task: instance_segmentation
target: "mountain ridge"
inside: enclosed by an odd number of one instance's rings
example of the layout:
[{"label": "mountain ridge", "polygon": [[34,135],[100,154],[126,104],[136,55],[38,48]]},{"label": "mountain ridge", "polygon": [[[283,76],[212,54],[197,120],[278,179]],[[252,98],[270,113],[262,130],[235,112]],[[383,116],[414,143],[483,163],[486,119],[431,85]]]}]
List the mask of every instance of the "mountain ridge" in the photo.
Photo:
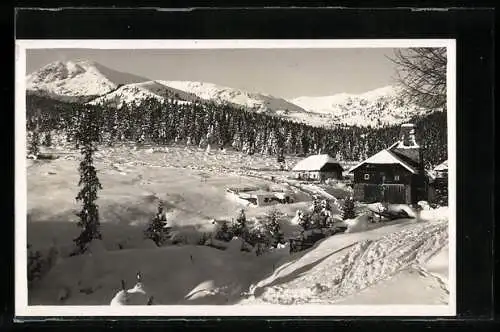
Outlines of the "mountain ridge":
[{"label": "mountain ridge", "polygon": [[247,91],[207,82],[194,81],[154,80],[133,74],[117,71],[90,60],[73,60],[65,62],[55,61],[26,76],[26,88],[33,93],[67,101],[87,102],[91,104],[104,103],[120,107],[125,103],[139,104],[150,97],[158,100],[171,99],[184,103],[201,102],[213,102],[217,104],[229,104],[256,112],[280,117],[297,122],[320,127],[335,125],[382,127],[387,125],[400,124],[407,121],[416,115],[424,115],[435,111],[404,103],[399,96],[399,88],[390,85],[359,94],[340,93],[329,96],[310,97],[306,96],[288,99],[263,93]]}]

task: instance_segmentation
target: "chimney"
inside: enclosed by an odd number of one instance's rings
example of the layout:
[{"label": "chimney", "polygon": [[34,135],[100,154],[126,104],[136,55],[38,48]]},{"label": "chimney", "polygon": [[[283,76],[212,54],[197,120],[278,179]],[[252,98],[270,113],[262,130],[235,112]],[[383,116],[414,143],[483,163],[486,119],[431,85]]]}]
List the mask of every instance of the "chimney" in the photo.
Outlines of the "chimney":
[{"label": "chimney", "polygon": [[393,151],[405,158],[411,160],[413,163],[421,165],[422,163],[421,149],[416,139],[416,126],[411,123],[401,125],[400,133],[400,141],[395,147]]},{"label": "chimney", "polygon": [[402,146],[407,147],[414,147],[418,148],[419,147],[416,141],[415,132],[416,128],[414,124],[409,123],[407,124],[403,124],[401,127],[401,133],[400,137],[401,137]]}]

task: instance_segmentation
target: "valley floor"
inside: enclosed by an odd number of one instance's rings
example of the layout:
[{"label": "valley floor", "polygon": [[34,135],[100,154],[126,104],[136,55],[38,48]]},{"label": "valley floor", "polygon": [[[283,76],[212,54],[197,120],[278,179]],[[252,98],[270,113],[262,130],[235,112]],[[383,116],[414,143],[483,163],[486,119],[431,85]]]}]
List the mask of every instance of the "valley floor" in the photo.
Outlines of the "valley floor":
[{"label": "valley floor", "polygon": [[[205,246],[196,245],[201,233],[212,231],[212,218],[234,218],[241,205],[226,196],[225,187],[236,185],[285,187],[294,190],[300,202],[276,206],[291,219],[298,209],[306,209],[310,204],[309,192],[335,197],[337,191],[326,191],[316,186],[307,186],[287,180],[287,172],[280,171],[274,157],[249,156],[229,151],[213,151],[209,153],[197,148],[174,147],[136,150],[123,147],[102,149],[96,156],[96,165],[103,188],[98,201],[102,225],[102,243],[89,255],[66,257],[72,246],[72,239],[79,234],[74,213],[80,208],[74,198],[77,192],[79,154],[65,152],[64,157],[51,161],[28,161],[28,242],[37,250],[45,251],[54,246],[60,252],[57,264],[28,293],[30,305],[107,305],[119,289],[122,278],[132,288],[137,270],[142,272],[147,293],[154,297],[154,304],[401,304],[442,304],[448,302],[447,276],[448,264],[448,224],[447,209],[424,211],[416,218],[367,227],[362,231],[336,235],[318,242],[312,249],[290,255],[288,249],[279,249],[261,256],[230,249],[224,251]],[[168,223],[191,238],[186,245],[157,248],[143,238],[142,230],[155,212],[159,198],[166,203]],[[249,218],[265,214],[270,207],[254,207],[245,209]],[[287,236],[292,236],[299,228],[291,222],[282,225]],[[348,195],[348,188],[338,187],[339,192]]]}]

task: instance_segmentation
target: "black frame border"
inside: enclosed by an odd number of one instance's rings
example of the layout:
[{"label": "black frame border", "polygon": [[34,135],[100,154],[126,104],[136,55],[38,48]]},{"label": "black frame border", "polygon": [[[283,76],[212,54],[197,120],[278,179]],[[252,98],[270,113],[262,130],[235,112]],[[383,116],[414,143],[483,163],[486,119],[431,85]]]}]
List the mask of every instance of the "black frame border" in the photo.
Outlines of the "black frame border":
[{"label": "black frame border", "polygon": [[[321,327],[335,324],[337,328],[375,325],[381,328],[390,327],[402,321],[410,329],[419,325],[442,327],[446,325],[457,327],[458,322],[471,326],[472,321],[485,323],[494,319],[493,290],[494,174],[494,10],[486,8],[457,8],[445,10],[362,8],[231,8],[223,9],[211,8],[167,11],[151,9],[118,9],[114,8],[46,10],[17,8],[15,12],[15,37],[22,39],[323,39],[450,38],[456,39],[457,69],[457,206],[457,318],[370,317],[332,317],[328,318],[294,317],[235,317],[227,318],[205,317],[173,317],[160,319],[151,317],[117,320],[117,317],[78,318],[84,325],[121,327],[130,324],[153,327],[168,323],[169,327],[211,327],[242,323],[251,327]],[[5,315],[0,321],[11,325],[13,314],[13,286],[14,278],[12,269],[6,289]],[[11,255],[5,259],[4,266],[14,266],[13,251],[14,218],[4,234],[4,244],[12,240],[11,251],[1,251]],[[62,326],[62,321],[45,320],[36,322],[45,327]],[[10,183],[13,187],[15,166],[10,164]],[[24,326],[36,323],[18,316],[15,321],[25,321]],[[13,209],[13,198],[2,203]],[[11,142],[6,136],[2,142]],[[13,152],[11,144],[6,150]],[[12,152],[10,160],[14,160]]]}]

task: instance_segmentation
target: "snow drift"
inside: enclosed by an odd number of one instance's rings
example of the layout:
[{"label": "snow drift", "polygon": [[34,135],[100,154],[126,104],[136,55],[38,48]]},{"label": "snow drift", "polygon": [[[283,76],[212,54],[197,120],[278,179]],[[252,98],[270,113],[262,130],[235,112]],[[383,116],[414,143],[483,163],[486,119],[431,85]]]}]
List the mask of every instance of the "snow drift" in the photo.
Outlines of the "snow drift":
[{"label": "snow drift", "polygon": [[[255,260],[259,258],[251,255],[244,255],[240,252],[223,251],[205,246],[168,246],[152,249],[109,251],[96,256],[85,255],[68,258],[53,268],[28,294],[30,305],[108,305],[121,289],[121,280],[134,280],[138,270],[143,276],[143,285],[148,297],[152,296],[156,305],[177,304],[227,304],[235,301],[249,287],[250,283],[262,277],[264,272],[268,270],[265,259],[256,264]],[[193,294],[202,283],[207,287],[205,296],[198,295],[194,303]]]},{"label": "snow drift", "polygon": [[[372,288],[385,281],[390,282],[395,275],[406,276],[412,271],[425,271],[425,263],[445,248],[448,242],[447,221],[423,222],[403,220],[382,227],[362,232],[335,235],[316,244],[313,248],[302,254],[293,255],[281,262],[275,272],[252,287],[252,295],[241,302],[247,304],[330,304],[337,303],[363,290]],[[404,298],[394,297],[395,293],[379,291],[375,303],[380,304],[387,304],[395,302],[404,303]],[[423,299],[418,304],[434,304],[437,297],[446,302],[448,298],[442,294],[448,293],[444,282],[439,291],[428,293],[429,298]],[[432,284],[436,284],[434,276],[429,274],[426,278],[434,280]],[[413,292],[419,292],[417,288],[413,288]]]}]

